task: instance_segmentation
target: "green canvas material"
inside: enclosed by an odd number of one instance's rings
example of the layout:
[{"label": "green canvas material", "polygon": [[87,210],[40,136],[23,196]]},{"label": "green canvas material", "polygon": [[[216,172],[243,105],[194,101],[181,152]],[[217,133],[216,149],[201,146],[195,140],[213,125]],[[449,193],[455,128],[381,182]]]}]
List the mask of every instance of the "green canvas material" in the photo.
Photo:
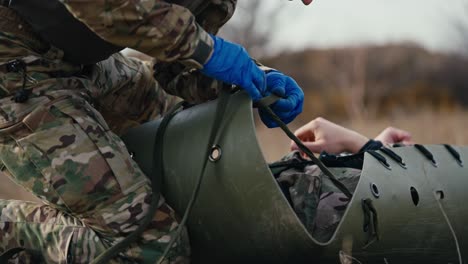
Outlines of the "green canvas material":
[{"label": "green canvas material", "polygon": [[[264,159],[256,137],[251,101],[245,92],[231,95],[215,144],[222,153],[218,161],[209,161],[200,191],[187,224],[192,248],[192,263],[341,263],[416,263],[460,263],[466,263],[468,256],[468,228],[465,223],[468,218],[468,212],[463,205],[467,197],[468,169],[457,162],[443,145],[426,146],[437,162],[436,167],[414,147],[392,148],[406,162],[406,169],[380,151],[377,152],[388,159],[389,169],[370,154],[366,153],[361,178],[341,222],[332,238],[327,243],[319,243],[308,233],[281,192]],[[175,115],[169,124],[163,140],[164,162],[163,194],[171,206],[181,215],[186,208],[202,165],[215,112],[216,100],[181,111]],[[131,130],[123,139],[146,175],[151,174],[155,137],[160,121],[155,121]],[[369,230],[365,231],[363,226],[365,221],[362,200],[370,200],[377,213],[379,239],[366,246],[369,240]],[[463,160],[468,159],[468,147],[455,147]],[[371,186],[378,190],[378,197],[373,194]]]}]

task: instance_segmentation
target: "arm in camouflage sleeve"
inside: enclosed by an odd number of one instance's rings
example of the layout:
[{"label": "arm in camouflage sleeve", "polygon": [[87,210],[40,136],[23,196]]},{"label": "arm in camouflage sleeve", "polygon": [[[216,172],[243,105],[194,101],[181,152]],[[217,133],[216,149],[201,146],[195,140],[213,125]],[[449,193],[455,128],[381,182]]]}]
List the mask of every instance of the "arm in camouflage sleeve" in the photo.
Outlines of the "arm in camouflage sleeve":
[{"label": "arm in camouflage sleeve", "polygon": [[[167,93],[181,97],[187,102],[196,104],[211,100],[216,98],[219,90],[222,85],[229,87],[231,86],[215,79],[209,77],[196,70],[190,69],[183,65],[178,63],[171,63],[159,62],[154,65],[154,77]],[[273,69],[265,66],[256,61],[258,66],[265,72],[272,71]]]},{"label": "arm in camouflage sleeve", "polygon": [[62,0],[72,14],[104,39],[116,45],[135,49],[162,61],[180,61],[196,68],[201,68],[209,58],[213,50],[213,41],[206,31],[195,21],[195,17],[187,8],[157,0]]},{"label": "arm in camouflage sleeve", "polygon": [[167,93],[178,96],[182,98],[189,103],[196,104],[211,100],[217,97],[220,85],[225,85],[220,81],[203,75],[200,71],[192,70],[179,63],[169,63],[159,62],[154,65],[154,77]]},{"label": "arm in camouflage sleeve", "polygon": [[[170,63],[162,61],[157,61],[154,66],[154,77],[169,94],[176,95],[191,103],[199,103],[216,98],[219,88],[223,85],[228,85],[209,77],[201,73],[179,63]],[[215,35],[219,30],[233,15],[237,4],[237,0],[224,0],[222,1],[212,1],[201,10],[195,12],[197,22],[209,33]],[[177,0],[176,3],[182,6],[189,6],[193,5],[193,0]],[[265,72],[275,70],[262,65],[256,60],[257,65]]]}]

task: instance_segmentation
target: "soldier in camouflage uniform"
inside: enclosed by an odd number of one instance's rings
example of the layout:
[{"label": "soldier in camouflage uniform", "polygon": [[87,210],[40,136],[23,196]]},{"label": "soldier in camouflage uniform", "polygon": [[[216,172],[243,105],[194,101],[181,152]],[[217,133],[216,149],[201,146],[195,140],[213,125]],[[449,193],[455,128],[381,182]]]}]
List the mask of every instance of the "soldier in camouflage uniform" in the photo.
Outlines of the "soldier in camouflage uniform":
[{"label": "soldier in camouflage uniform", "polygon": [[[200,102],[215,97],[217,88],[224,84],[193,70],[202,67],[214,44],[208,33],[214,34],[232,15],[237,0],[187,1],[174,1],[177,5],[159,1],[85,1],[64,1],[71,13],[84,22],[101,37],[117,45],[134,48],[156,58],[155,65],[115,54],[106,60],[92,65],[77,65],[64,60],[62,51],[51,46],[35,33],[30,26],[11,9],[0,6],[0,113],[0,168],[2,172],[41,199],[45,204],[0,200],[0,253],[16,248],[28,249],[16,258],[16,262],[88,263],[105,250],[133,232],[146,214],[153,195],[148,179],[132,160],[119,136],[131,127],[161,116],[180,99],[176,95],[192,102]],[[162,199],[153,220],[140,239],[115,258],[115,262],[136,262],[153,263],[157,261],[178,227],[178,219],[171,208]],[[189,261],[190,249],[187,233],[183,232],[174,245],[164,263],[185,263]],[[18,102],[13,95],[26,87],[29,93],[26,101]],[[11,68],[11,62],[19,58],[26,64],[22,72]]]}]

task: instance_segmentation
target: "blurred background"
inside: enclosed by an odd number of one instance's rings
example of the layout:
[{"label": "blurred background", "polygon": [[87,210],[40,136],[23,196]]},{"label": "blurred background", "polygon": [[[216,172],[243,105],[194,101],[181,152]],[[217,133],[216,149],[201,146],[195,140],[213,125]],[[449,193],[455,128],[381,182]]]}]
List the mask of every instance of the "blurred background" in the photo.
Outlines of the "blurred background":
[{"label": "blurred background", "polygon": [[[235,15],[219,34],[232,41],[243,44],[251,54],[264,64],[277,69],[293,77],[304,90],[306,98],[303,113],[289,126],[293,130],[319,116],[355,130],[369,137],[374,137],[387,126],[394,126],[410,131],[416,142],[427,144],[444,143],[468,145],[468,0],[391,0],[314,0],[312,4],[306,7],[298,0],[238,0],[239,4]],[[289,150],[289,140],[280,129],[267,129],[261,122],[257,122],[258,138],[267,160],[272,161],[279,158]],[[35,199],[0,174],[3,179],[0,198],[19,198],[29,200]]]},{"label": "blurred background", "polygon": [[[350,1],[328,0],[315,0],[305,8],[301,1],[269,0],[240,0],[235,15],[220,33],[223,37],[244,45],[250,53],[264,64],[277,69],[293,77],[304,90],[306,99],[303,113],[290,126],[293,130],[319,116],[358,131],[369,137],[374,137],[387,126],[394,126],[411,131],[416,142],[426,144],[447,143],[461,145],[468,143],[468,0],[441,1],[433,0],[358,0]],[[271,161],[279,158],[288,151],[289,141],[279,129],[270,130],[257,121],[259,139],[267,160]]]}]

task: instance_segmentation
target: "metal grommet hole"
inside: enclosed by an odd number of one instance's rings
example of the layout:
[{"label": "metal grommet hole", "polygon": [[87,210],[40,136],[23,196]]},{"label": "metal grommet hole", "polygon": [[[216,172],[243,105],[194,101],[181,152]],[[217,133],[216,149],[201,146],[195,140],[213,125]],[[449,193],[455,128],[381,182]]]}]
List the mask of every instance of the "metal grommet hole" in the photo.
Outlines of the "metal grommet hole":
[{"label": "metal grommet hole", "polygon": [[411,187],[410,190],[411,195],[412,199],[413,202],[416,207],[419,203],[419,195],[417,190],[413,187]]},{"label": "metal grommet hole", "polygon": [[380,192],[377,185],[375,183],[371,183],[370,186],[371,192],[375,198],[379,198],[380,196]]},{"label": "metal grommet hole", "polygon": [[434,193],[436,194],[436,198],[439,200],[443,200],[445,196],[444,192],[442,190],[438,190]]},{"label": "metal grommet hole", "polygon": [[220,160],[222,155],[222,151],[220,147],[221,146],[216,145],[212,147],[211,150],[209,157],[209,160],[212,162],[216,162]]}]

